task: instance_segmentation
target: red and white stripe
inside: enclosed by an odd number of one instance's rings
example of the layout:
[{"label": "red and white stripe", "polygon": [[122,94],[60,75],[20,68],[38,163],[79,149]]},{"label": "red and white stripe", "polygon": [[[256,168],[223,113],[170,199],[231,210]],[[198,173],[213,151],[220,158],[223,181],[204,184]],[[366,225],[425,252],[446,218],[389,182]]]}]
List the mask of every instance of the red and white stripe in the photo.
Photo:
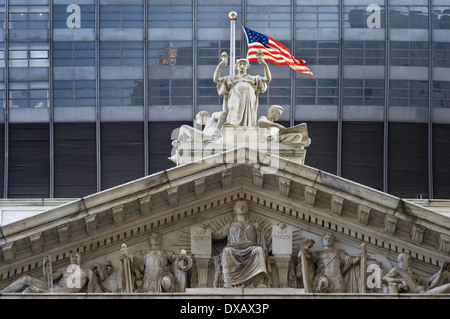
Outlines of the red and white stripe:
[{"label": "red and white stripe", "polygon": [[263,60],[279,65],[283,65],[287,64],[293,69],[299,72],[309,74],[313,76],[311,70],[306,67],[306,63],[304,60],[296,58],[291,54],[290,50],[280,43],[272,38],[268,37],[269,41],[266,47],[258,42],[254,42],[249,45],[249,49],[247,55],[247,59],[251,62],[257,62],[257,57],[256,55],[260,49],[264,54]]}]

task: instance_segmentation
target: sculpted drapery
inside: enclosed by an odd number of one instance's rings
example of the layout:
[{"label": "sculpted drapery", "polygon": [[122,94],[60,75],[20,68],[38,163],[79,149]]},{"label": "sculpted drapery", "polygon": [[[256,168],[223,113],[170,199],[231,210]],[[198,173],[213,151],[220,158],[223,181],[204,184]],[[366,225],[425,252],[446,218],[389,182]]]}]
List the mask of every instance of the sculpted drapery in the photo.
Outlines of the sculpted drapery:
[{"label": "sculpted drapery", "polygon": [[247,74],[243,75],[226,76],[219,79],[217,87],[219,95],[224,95],[226,107],[228,114],[227,119],[227,123],[237,126],[255,126],[257,123],[258,95],[265,92],[267,89],[267,85],[259,75],[253,76]]},{"label": "sculpted drapery", "polygon": [[266,286],[266,279],[268,271],[266,263],[266,257],[264,249],[265,243],[264,236],[258,223],[254,223],[246,219],[245,216],[248,210],[247,205],[244,201],[238,201],[234,206],[234,210],[236,214],[236,218],[234,222],[225,224],[219,231],[212,234],[214,240],[219,240],[227,238],[227,244],[222,250],[220,254],[224,287],[233,287],[240,286],[251,287]]},{"label": "sculpted drapery", "polygon": [[311,252],[309,248],[314,244],[314,241],[309,242],[306,248],[301,249],[299,253],[299,262],[297,271],[298,277],[302,278],[306,292],[333,293],[343,293],[341,292],[354,293],[359,292],[360,276],[360,258],[348,255],[344,250],[333,248],[334,237],[328,233],[323,236],[323,245],[325,249],[321,251]]},{"label": "sculpted drapery", "polygon": [[267,91],[267,83],[271,81],[271,74],[267,63],[263,58],[263,53],[257,54],[258,58],[258,63],[264,67],[264,77],[258,75],[254,76],[247,74],[250,64],[247,59],[240,59],[236,61],[236,69],[240,72],[236,75],[231,73],[229,76],[220,77],[221,69],[228,64],[228,55],[222,52],[221,61],[216,68],[213,79],[217,86],[218,94],[224,96],[223,107],[223,111],[227,113],[226,124],[236,126],[256,126],[257,122],[258,99],[258,95]]}]

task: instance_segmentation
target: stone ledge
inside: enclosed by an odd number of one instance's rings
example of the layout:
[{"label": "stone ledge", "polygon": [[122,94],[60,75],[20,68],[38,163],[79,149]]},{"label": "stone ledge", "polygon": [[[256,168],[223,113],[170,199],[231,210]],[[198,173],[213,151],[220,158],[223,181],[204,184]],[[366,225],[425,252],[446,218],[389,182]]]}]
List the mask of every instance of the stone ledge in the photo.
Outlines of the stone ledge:
[{"label": "stone ledge", "polygon": [[[450,294],[438,294],[434,295],[424,294],[390,294],[368,293],[364,294],[352,293],[331,293],[327,294],[311,293],[295,293],[289,292],[289,287],[282,293],[283,288],[272,289],[258,288],[256,289],[246,288],[246,294],[242,294],[242,288],[231,288],[226,290],[235,290],[239,292],[225,294],[219,293],[218,289],[205,288],[203,294],[198,291],[195,293],[136,293],[129,294],[113,293],[102,293],[52,294],[35,294],[13,293],[0,294],[0,300],[5,299],[184,299],[195,300],[199,299],[203,300],[210,299],[281,299],[381,299],[450,299]],[[206,293],[206,290],[213,290],[217,293]],[[304,290],[302,289],[291,289],[294,290]],[[255,291],[260,290],[261,294]]]}]

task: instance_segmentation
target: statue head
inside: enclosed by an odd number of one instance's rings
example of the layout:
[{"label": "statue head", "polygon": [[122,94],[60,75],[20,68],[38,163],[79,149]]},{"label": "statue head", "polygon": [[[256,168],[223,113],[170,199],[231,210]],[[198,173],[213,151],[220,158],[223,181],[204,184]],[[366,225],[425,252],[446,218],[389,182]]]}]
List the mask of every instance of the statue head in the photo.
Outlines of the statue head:
[{"label": "statue head", "polygon": [[205,125],[205,119],[210,117],[210,114],[206,111],[201,111],[197,113],[196,118],[196,122],[200,125]]},{"label": "statue head", "polygon": [[322,238],[323,247],[325,248],[332,247],[334,243],[334,238],[333,234],[329,233],[326,233]]},{"label": "statue head", "polygon": [[245,72],[250,66],[248,59],[238,59],[237,61],[236,59],[236,64],[235,66],[237,70],[241,71],[241,70]]},{"label": "statue head", "polygon": [[236,216],[238,216],[241,218],[245,218],[245,217],[248,212],[248,206],[245,200],[240,199],[235,202],[233,206],[233,210]]},{"label": "statue head", "polygon": [[161,244],[161,238],[159,234],[157,233],[152,233],[149,235],[149,239],[150,245],[152,248],[159,248]]},{"label": "statue head", "polygon": [[409,268],[410,266],[411,260],[411,256],[407,253],[400,253],[397,258],[398,264],[399,267],[405,269]]},{"label": "statue head", "polygon": [[69,256],[70,258],[70,263],[73,264],[80,265],[81,261],[81,258],[79,253],[77,252],[71,252]]},{"label": "statue head", "polygon": [[268,119],[272,121],[275,121],[279,119],[284,109],[284,108],[278,105],[273,105],[269,108],[268,113]]},{"label": "statue head", "polygon": [[107,260],[106,262],[102,263],[97,262],[93,264],[92,263],[91,269],[99,278],[101,282],[103,282],[107,279],[108,279],[111,274],[114,270],[114,267],[111,261]]}]

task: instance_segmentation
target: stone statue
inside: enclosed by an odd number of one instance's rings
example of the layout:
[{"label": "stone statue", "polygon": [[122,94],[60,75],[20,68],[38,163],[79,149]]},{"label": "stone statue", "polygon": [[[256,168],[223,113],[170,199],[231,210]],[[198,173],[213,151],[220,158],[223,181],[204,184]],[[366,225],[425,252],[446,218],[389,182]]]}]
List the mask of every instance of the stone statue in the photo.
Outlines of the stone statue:
[{"label": "stone statue", "polygon": [[228,64],[228,55],[224,52],[221,56],[221,61],[218,65],[215,71],[213,80],[217,85],[218,94],[224,96],[223,109],[227,114],[226,125],[239,126],[256,126],[257,122],[258,99],[258,95],[265,92],[267,88],[267,83],[271,81],[271,74],[267,62],[263,60],[263,52],[257,53],[258,59],[258,63],[264,67],[265,74],[264,78],[258,75],[254,76],[247,74],[250,64],[247,59],[238,59],[236,62],[236,68],[240,74],[220,77],[221,69]]},{"label": "stone statue", "polygon": [[200,111],[196,116],[196,121],[198,125],[204,125],[203,131],[188,125],[183,125],[179,128],[176,139],[171,142],[173,147],[172,151],[173,155],[168,158],[178,165],[181,161],[179,152],[181,143],[198,143],[219,142],[221,141],[222,133],[221,129],[226,119],[227,113],[222,111],[215,112],[211,115],[206,111]]},{"label": "stone statue", "polygon": [[236,287],[266,287],[269,282],[267,256],[263,247],[265,247],[265,240],[259,224],[247,220],[248,206],[245,200],[237,200],[233,207],[235,218],[234,222],[225,224],[219,231],[212,233],[213,240],[221,240],[227,237],[227,243],[221,252],[220,256],[221,272],[221,280],[219,279],[219,273],[217,269],[215,270],[218,275],[217,285],[223,280],[223,288]]},{"label": "stone statue", "polygon": [[268,129],[273,128],[278,128],[278,136],[274,136],[270,131],[267,135],[268,141],[274,142],[278,142],[282,144],[289,144],[303,147],[307,147],[311,144],[311,140],[308,136],[308,132],[306,123],[302,123],[298,125],[291,127],[287,128],[275,122],[279,119],[284,109],[278,105],[274,105],[269,108],[267,117],[262,115],[258,120],[258,125],[259,127]]},{"label": "stone statue", "polygon": [[299,261],[297,275],[302,277],[306,292],[323,293],[331,293],[358,292],[359,282],[359,276],[360,272],[359,267],[360,257],[349,256],[345,251],[339,249],[333,248],[334,242],[333,234],[327,233],[322,237],[324,250],[322,251],[311,252],[310,249],[315,242],[311,240],[306,242],[306,246],[300,250],[298,255]]},{"label": "stone statue", "polygon": [[414,272],[410,266],[411,262],[411,256],[407,253],[402,253],[397,256],[398,265],[390,270],[382,279],[382,280],[388,284],[390,293],[422,293],[429,294],[450,293],[450,263],[444,263],[438,273],[427,279],[421,277]]},{"label": "stone statue", "polygon": [[95,275],[93,279],[97,280],[96,289],[94,292],[99,293],[105,292],[106,293],[117,293],[122,292],[122,285],[120,276],[114,273],[114,267],[111,261],[108,260],[102,263],[96,262],[92,264],[91,269]]},{"label": "stone statue", "polygon": [[[158,293],[165,292],[174,292],[178,291],[178,284],[177,280],[178,276],[174,275],[174,271],[181,271],[185,272],[189,270],[192,265],[192,260],[185,254],[179,255],[171,251],[167,250],[161,248],[161,239],[158,233],[153,233],[149,235],[149,240],[151,248],[148,250],[141,250],[135,253],[131,259],[130,257],[130,266],[134,284],[135,292],[154,292]],[[188,261],[188,265],[181,265],[180,261]],[[173,270],[173,265],[178,266],[176,270]]]},{"label": "stone statue", "polygon": [[94,292],[96,289],[92,271],[87,269],[80,269],[81,258],[79,253],[74,252],[70,254],[70,263],[67,268],[63,268],[55,272],[48,271],[51,267],[51,257],[44,258],[43,265],[44,280],[42,280],[25,275],[18,279],[3,290],[2,293],[11,293],[15,292],[32,293],[67,293]]},{"label": "stone statue", "polygon": [[205,125],[202,131],[193,127],[186,125],[181,125],[177,141],[180,142],[198,142],[196,143],[208,142],[218,140],[221,136],[221,129],[225,121],[226,117],[226,113],[222,111],[218,112],[214,112],[211,116],[207,111],[200,111],[196,116],[196,122],[200,125]]}]

